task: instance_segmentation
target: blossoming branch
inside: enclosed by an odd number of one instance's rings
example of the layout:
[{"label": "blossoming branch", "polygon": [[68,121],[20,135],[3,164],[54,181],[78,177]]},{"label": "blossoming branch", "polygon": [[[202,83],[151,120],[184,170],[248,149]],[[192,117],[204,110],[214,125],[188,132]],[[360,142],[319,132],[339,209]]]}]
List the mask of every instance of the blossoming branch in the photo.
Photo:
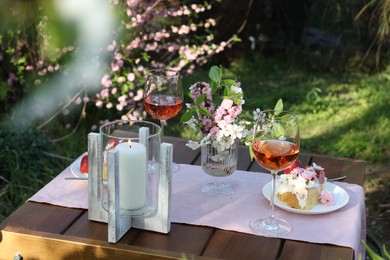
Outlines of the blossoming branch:
[{"label": "blossoming branch", "polygon": [[246,127],[247,122],[237,120],[242,111],[242,106],[245,102],[240,82],[233,79],[222,79],[222,67],[212,66],[209,72],[210,82],[197,82],[190,87],[190,94],[194,104],[187,104],[187,110],[181,118],[181,122],[190,126],[197,134],[201,140],[199,142],[190,140],[187,145],[192,149],[196,149],[203,145],[210,144],[220,152],[230,148],[235,141],[243,139],[248,135],[249,131]]}]

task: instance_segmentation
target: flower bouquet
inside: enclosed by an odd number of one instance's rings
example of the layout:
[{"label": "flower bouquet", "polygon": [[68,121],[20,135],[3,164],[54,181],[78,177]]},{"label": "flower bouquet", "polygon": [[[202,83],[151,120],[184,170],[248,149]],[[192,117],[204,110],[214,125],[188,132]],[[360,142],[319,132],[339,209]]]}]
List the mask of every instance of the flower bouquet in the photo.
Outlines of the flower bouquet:
[{"label": "flower bouquet", "polygon": [[192,104],[186,104],[188,110],[181,116],[181,122],[190,126],[197,134],[201,141],[194,141],[190,140],[186,145],[194,150],[205,145],[210,144],[220,153],[228,149],[237,141],[245,138],[249,133],[247,126],[248,122],[237,120],[242,111],[242,106],[245,102],[240,82],[234,79],[222,79],[222,68],[217,66],[212,66],[209,73],[210,82],[197,82],[190,87],[190,93],[193,100]]},{"label": "flower bouquet", "polygon": [[[245,102],[243,96],[243,92],[238,81],[233,79],[222,79],[222,67],[212,66],[209,72],[210,82],[197,82],[190,87],[190,93],[193,100],[193,104],[187,104],[187,110],[181,118],[181,122],[190,126],[197,134],[201,141],[195,141],[189,140],[187,146],[193,149],[201,148],[201,162],[202,170],[209,175],[215,177],[222,177],[231,175],[237,169],[238,149],[238,142],[249,134],[246,121],[240,121],[238,118],[242,111],[242,106]],[[203,192],[213,196],[229,196],[234,193],[234,189],[232,185],[215,181],[204,185],[200,188]]]}]

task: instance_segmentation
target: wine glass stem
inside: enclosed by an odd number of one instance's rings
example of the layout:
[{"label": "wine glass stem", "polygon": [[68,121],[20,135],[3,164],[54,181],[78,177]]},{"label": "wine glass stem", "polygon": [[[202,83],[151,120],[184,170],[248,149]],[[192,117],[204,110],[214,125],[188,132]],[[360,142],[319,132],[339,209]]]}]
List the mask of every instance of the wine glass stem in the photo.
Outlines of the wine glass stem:
[{"label": "wine glass stem", "polygon": [[164,126],[168,124],[167,123],[166,120],[160,120],[161,133],[160,137],[161,135],[161,142],[164,142]]},{"label": "wine glass stem", "polygon": [[276,182],[276,178],[277,172],[275,171],[271,171],[272,183],[271,195],[270,206],[271,208],[269,212],[268,218],[268,222],[273,222],[274,220],[274,208],[275,194]]}]

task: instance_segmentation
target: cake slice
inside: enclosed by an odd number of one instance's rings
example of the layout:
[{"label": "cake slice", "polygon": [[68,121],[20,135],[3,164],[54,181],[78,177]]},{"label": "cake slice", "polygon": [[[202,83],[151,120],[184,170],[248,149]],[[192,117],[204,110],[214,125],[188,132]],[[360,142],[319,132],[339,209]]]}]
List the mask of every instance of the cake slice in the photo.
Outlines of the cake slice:
[{"label": "cake slice", "polygon": [[315,207],[320,201],[321,192],[324,190],[326,180],[325,173],[323,168],[317,165],[313,164],[313,166],[308,167],[304,168],[296,167],[292,170],[286,171],[287,173],[281,175],[277,183],[277,195],[279,199],[287,204],[293,208],[304,210],[309,210]]}]

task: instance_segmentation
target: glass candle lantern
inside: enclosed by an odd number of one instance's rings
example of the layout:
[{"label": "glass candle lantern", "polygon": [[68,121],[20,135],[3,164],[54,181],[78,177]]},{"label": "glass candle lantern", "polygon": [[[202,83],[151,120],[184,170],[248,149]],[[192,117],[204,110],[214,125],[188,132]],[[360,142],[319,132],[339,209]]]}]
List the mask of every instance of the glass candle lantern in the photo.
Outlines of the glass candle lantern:
[{"label": "glass candle lantern", "polygon": [[[118,180],[120,210],[121,214],[134,216],[141,215],[147,216],[152,214],[157,210],[158,190],[159,174],[160,146],[161,142],[160,135],[160,127],[153,123],[145,121],[128,121],[118,120],[105,124],[100,127],[101,144],[100,159],[99,157],[101,174],[102,198],[103,208],[108,211],[108,204],[110,200],[107,190],[111,185],[108,180],[114,180],[108,175],[116,174],[115,178]],[[115,154],[112,168],[109,167],[109,154],[110,152]]]}]

